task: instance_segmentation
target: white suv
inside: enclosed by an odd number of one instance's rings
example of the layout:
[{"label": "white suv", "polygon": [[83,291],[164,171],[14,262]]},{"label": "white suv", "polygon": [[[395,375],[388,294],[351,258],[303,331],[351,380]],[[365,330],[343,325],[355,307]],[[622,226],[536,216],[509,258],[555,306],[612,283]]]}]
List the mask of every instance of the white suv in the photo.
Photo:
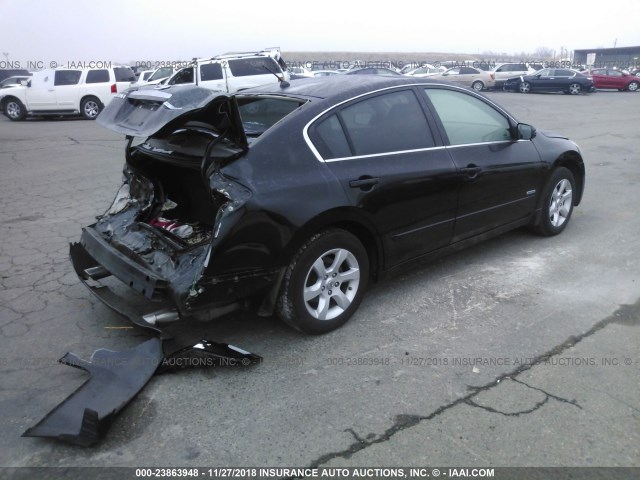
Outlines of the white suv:
[{"label": "white suv", "polygon": [[492,72],[494,75],[496,88],[501,87],[507,79],[530,74],[535,73],[536,70],[524,63],[504,63],[496,65]]},{"label": "white suv", "polygon": [[269,83],[277,83],[281,81],[288,81],[290,77],[288,71],[283,71],[281,67],[279,52],[265,51],[266,52],[250,53],[226,54],[207,59],[197,59],[192,66],[186,67],[178,71],[166,81],[166,85],[195,84],[212,90],[231,93]]},{"label": "white suv", "polygon": [[135,79],[135,73],[127,66],[117,66],[108,68],[44,70],[33,74],[32,78],[21,85],[7,90],[0,99],[0,103],[4,109],[5,115],[15,121],[22,120],[28,115],[68,115],[81,114],[87,119],[95,119],[103,108],[110,102],[114,95],[128,88]]}]

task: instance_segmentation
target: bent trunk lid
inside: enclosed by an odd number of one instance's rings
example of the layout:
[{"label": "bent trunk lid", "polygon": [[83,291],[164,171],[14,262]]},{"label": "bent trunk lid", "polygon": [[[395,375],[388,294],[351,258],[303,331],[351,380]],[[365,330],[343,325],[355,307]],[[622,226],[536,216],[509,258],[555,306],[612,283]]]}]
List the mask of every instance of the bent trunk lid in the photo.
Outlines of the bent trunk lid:
[{"label": "bent trunk lid", "polygon": [[227,137],[245,151],[247,147],[247,141],[235,96],[221,94],[196,86],[172,86],[170,87],[129,89],[125,92],[115,95],[112,100],[97,118],[99,124],[113,131],[134,137],[161,137],[192,121],[207,123],[221,134],[227,131]]}]

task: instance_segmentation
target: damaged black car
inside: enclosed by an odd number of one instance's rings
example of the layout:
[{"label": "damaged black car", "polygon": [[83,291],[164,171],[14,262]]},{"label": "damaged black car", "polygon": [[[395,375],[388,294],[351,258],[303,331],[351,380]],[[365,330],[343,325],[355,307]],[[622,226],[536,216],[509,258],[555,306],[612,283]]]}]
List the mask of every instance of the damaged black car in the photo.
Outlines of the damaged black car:
[{"label": "damaged black car", "polygon": [[[574,206],[580,203],[584,186],[584,165],[579,147],[567,138],[523,124],[483,95],[455,86],[410,78],[338,76],[256,88],[225,96],[196,86],[177,86],[132,90],[117,95],[97,119],[100,124],[128,137],[123,182],[111,206],[93,224],[83,229],[80,242],[71,245],[71,259],[80,278],[101,299],[139,324],[157,325],[189,318],[209,320],[239,307],[250,308],[262,315],[276,314],[295,329],[314,334],[325,333],[343,325],[359,306],[369,282],[401,267],[437,257],[517,227],[528,226],[545,236],[559,233],[567,226]],[[148,300],[148,308],[131,314],[122,298],[100,285],[100,280],[113,275]]]}]

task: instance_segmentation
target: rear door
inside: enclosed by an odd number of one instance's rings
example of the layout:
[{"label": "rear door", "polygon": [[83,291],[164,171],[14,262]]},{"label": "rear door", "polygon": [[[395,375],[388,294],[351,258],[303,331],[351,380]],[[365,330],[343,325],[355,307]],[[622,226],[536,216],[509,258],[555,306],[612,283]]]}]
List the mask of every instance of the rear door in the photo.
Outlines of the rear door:
[{"label": "rear door", "polygon": [[457,169],[460,188],[458,208],[453,236],[454,242],[471,237],[524,218],[534,211],[542,177],[542,164],[532,141],[516,140],[512,138],[513,124],[506,114],[479,96],[461,90],[432,87],[425,87],[422,92],[433,110],[448,144],[447,149]]},{"label": "rear door", "polygon": [[104,105],[108,104],[111,99],[112,84],[113,86],[115,84],[114,79],[111,75],[109,69],[96,69],[86,71],[86,76],[80,87],[80,99],[86,95],[96,96]]},{"label": "rear door", "polygon": [[555,69],[554,72],[555,82],[553,86],[553,90],[562,91],[567,90],[570,84],[574,82],[575,73],[570,70],[562,69]]},{"label": "rear door", "polygon": [[199,80],[198,81],[199,86],[215,91],[227,92],[228,89],[222,66],[219,62],[200,64],[198,67]]},{"label": "rear door", "polygon": [[310,136],[322,159],[340,181],[352,205],[358,208],[377,230],[383,241],[387,268],[410,259],[448,244],[452,237],[458,191],[455,175],[456,170],[439,137],[434,137],[435,124],[427,119],[424,106],[413,89],[405,87],[370,95],[353,101],[323,117],[310,128]]}]

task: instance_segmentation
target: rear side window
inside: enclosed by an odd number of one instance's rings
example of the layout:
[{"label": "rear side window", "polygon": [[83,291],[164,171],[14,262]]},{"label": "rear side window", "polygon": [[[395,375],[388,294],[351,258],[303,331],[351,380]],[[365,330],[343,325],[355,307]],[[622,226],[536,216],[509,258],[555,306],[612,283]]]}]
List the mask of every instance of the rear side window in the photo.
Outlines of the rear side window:
[{"label": "rear side window", "polygon": [[365,155],[418,149],[433,147],[435,143],[423,112],[413,91],[407,90],[375,96],[346,107],[338,112],[352,146],[354,155]]},{"label": "rear side window", "polygon": [[279,74],[282,73],[279,65],[270,57],[260,57],[256,58],[246,58],[229,60],[228,62],[232,75],[237,77],[269,74],[271,71]]},{"label": "rear side window", "polygon": [[424,89],[425,93],[433,105],[442,123],[451,145],[460,145],[511,140],[510,125],[506,117],[489,105],[471,95],[456,91],[441,89]]},{"label": "rear side window", "polygon": [[210,64],[204,64],[200,66],[200,72],[201,80],[203,81],[218,80],[223,79],[222,69],[220,63],[214,63]]},{"label": "rear side window", "polygon": [[113,67],[116,82],[130,82],[135,81],[135,74],[130,67]]},{"label": "rear side window", "polygon": [[58,86],[69,85],[73,85],[78,84],[81,75],[81,71],[77,70],[56,70],[55,73],[54,85]]},{"label": "rear side window", "polygon": [[315,128],[315,133],[317,137],[316,146],[319,152],[324,159],[330,159],[351,156],[351,151],[348,142],[341,125],[336,115],[334,114],[319,123]]},{"label": "rear side window", "polygon": [[91,70],[87,73],[86,82],[87,84],[98,83],[105,83],[109,82],[109,74],[108,70],[101,69],[103,70]]}]

